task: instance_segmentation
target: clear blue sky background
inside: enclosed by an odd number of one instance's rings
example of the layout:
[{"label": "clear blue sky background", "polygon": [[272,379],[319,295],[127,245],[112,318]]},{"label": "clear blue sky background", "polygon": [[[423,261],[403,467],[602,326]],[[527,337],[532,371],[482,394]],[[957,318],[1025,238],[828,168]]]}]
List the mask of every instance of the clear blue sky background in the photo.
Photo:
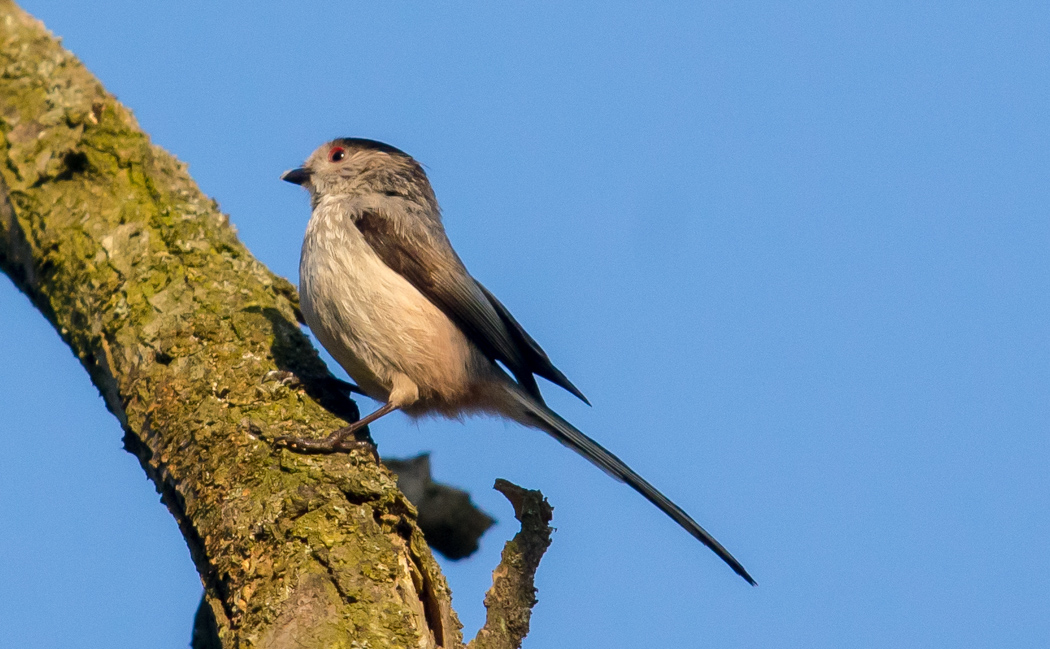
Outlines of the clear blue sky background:
[{"label": "clear blue sky background", "polygon": [[[761,585],[752,589],[648,503],[541,434],[493,421],[411,423],[394,415],[373,428],[384,455],[431,451],[437,478],[464,487],[500,520],[475,557],[445,566],[469,637],[483,620],[482,598],[503,542],[516,531],[510,508],[490,487],[497,476],[544,491],[554,505],[557,533],[538,576],[539,598],[527,647],[1050,647],[1050,207],[1050,9],[1046,3],[691,2],[687,3],[383,3],[382,9],[341,2],[99,2],[23,0],[136,115],[153,140],[187,162],[196,181],[228,211],[248,247],[275,271],[295,280],[307,195],[277,178],[329,137],[351,135],[387,140],[425,162],[444,208],[450,237],[473,273],[497,293],[594,403],[591,409],[549,388],[551,404],[675,498],[742,560]],[[121,432],[75,359],[5,278],[0,281],[0,433],[0,646],[21,647],[186,647],[201,587],[179,532],[133,458],[121,450]]]}]

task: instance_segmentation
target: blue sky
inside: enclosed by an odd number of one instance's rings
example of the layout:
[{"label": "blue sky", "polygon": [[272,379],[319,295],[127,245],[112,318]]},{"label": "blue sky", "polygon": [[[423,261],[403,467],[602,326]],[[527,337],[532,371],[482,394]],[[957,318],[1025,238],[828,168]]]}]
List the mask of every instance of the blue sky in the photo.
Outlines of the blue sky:
[{"label": "blue sky", "polygon": [[[591,409],[548,387],[550,404],[677,500],[741,560],[761,585],[753,589],[640,497],[539,433],[491,420],[413,423],[394,415],[372,429],[385,456],[431,451],[437,478],[465,488],[499,521],[473,559],[444,564],[468,638],[483,620],[482,598],[503,542],[516,531],[510,507],[490,486],[497,476],[543,491],[555,507],[556,535],[538,575],[539,601],[526,647],[712,646],[716,647],[1050,647],[1050,476],[1050,122],[1050,8],[1044,3],[570,3],[387,3],[381,8],[341,2],[162,3],[23,0],[22,6],[44,21],[135,114],[154,141],[187,162],[195,179],[230,215],[247,247],[276,272],[295,280],[308,198],[277,178],[330,137],[349,135],[387,140],[423,161],[439,196],[452,241],[474,275],[495,292],[595,405]],[[183,541],[76,360],[7,279],[0,280],[0,367],[8,377],[0,399],[5,450],[0,459],[0,630],[15,647],[185,647],[201,588]]]}]

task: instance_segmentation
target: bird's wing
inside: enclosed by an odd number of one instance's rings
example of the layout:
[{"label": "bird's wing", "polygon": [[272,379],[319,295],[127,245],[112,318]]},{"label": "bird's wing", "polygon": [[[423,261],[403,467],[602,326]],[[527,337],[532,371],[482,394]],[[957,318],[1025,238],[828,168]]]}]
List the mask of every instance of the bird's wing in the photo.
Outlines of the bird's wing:
[{"label": "bird's wing", "polygon": [[503,321],[506,329],[515,341],[518,348],[526,359],[530,372],[543,377],[565,389],[585,403],[590,404],[586,397],[576,388],[562,372],[555,367],[539,344],[534,340],[516,320],[505,306],[485,287],[475,280],[475,284],[483,293]]},{"label": "bird's wing", "polygon": [[402,276],[448,316],[486,356],[505,365],[529,394],[542,401],[542,396],[532,374],[543,376],[586,402],[585,398],[551,362],[543,351],[500,302],[470,276],[442,232],[426,230],[407,232],[385,215],[373,210],[365,210],[356,215],[355,223],[365,240],[387,266]]}]

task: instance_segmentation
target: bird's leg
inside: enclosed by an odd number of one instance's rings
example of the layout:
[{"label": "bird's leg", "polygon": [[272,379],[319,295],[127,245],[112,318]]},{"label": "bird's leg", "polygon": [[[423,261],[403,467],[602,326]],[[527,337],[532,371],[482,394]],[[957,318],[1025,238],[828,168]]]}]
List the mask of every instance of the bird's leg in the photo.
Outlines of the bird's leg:
[{"label": "bird's leg", "polygon": [[355,438],[355,434],[367,425],[392,412],[398,408],[392,402],[388,402],[380,408],[363,418],[349,425],[335,431],[325,439],[315,439],[284,436],[275,439],[275,443],[296,452],[305,453],[326,454],[349,451],[362,448],[368,449],[379,463],[379,457],[375,445],[370,441]]}]

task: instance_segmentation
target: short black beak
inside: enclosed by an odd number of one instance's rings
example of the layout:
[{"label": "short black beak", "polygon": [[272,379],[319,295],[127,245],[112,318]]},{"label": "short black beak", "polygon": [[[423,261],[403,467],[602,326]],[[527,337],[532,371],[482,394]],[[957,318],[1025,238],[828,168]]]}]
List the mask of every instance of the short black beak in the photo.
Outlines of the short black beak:
[{"label": "short black beak", "polygon": [[302,185],[311,179],[311,170],[304,168],[298,168],[285,172],[281,177],[282,180],[298,185]]}]

